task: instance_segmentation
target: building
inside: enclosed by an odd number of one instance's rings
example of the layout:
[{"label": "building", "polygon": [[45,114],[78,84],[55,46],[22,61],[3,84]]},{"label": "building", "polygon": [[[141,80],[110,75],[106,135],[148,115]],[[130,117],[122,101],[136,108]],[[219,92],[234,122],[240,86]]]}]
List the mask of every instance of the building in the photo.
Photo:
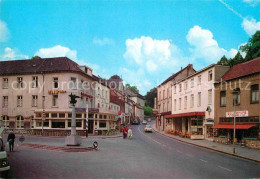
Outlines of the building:
[{"label": "building", "polygon": [[214,96],[215,92],[214,85],[215,81],[217,81],[228,71],[229,67],[218,65],[213,64],[199,71],[188,76],[188,77],[177,80],[173,83],[172,90],[172,114],[166,116],[167,121],[166,128],[176,131],[182,136],[186,135],[191,137],[191,139],[212,139],[213,135],[213,131],[212,127],[214,124]]},{"label": "building", "polygon": [[160,84],[157,88],[157,103],[156,101],[157,107],[156,116],[156,125],[157,129],[162,130],[166,129],[165,128],[165,116],[168,115],[172,114],[172,85],[174,82],[186,77],[196,72],[193,68],[193,65],[189,64],[188,66],[176,73],[172,75]]},{"label": "building", "polygon": [[67,135],[70,130],[72,116],[69,94],[74,94],[78,96],[76,107],[76,121],[77,131],[79,135],[85,135],[86,129],[86,104],[88,103],[89,132],[94,134],[94,129],[99,130],[108,130],[114,128],[115,114],[120,110],[118,105],[109,102],[109,96],[110,92],[108,88],[98,89],[99,83],[96,78],[92,73],[92,69],[86,66],[81,66],[66,57],[60,57],[56,58],[49,58],[26,60],[0,61],[0,78],[1,82],[0,95],[0,104],[2,104],[2,108],[0,108],[0,116],[2,121],[6,128],[27,131],[31,131],[39,133],[43,130],[51,135]]},{"label": "building", "polygon": [[[260,119],[259,89],[260,81],[260,58],[257,58],[250,61],[240,64],[236,65],[229,70],[215,85],[216,92],[215,93],[215,126],[212,128],[215,128],[215,141],[219,141],[226,140],[226,142],[232,142],[233,138],[234,120],[234,112],[236,109],[236,137],[238,142],[242,142],[243,140],[247,140],[247,143],[252,143],[252,146],[257,147],[256,143],[258,142],[258,149],[260,149]],[[236,102],[234,104],[234,94],[232,93],[234,89],[241,92],[235,95]]]}]

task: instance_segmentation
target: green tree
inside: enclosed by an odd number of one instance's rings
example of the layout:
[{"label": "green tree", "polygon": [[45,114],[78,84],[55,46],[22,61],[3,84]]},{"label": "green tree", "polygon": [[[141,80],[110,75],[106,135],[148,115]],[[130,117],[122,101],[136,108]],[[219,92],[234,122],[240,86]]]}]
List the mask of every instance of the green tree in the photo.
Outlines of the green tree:
[{"label": "green tree", "polygon": [[248,43],[240,47],[240,49],[241,51],[246,53],[245,60],[246,61],[248,61],[258,57],[260,57],[260,31],[258,30],[248,41]]},{"label": "green tree", "polygon": [[229,60],[229,65],[232,66],[239,64],[244,62],[244,59],[240,53],[239,51],[234,58]]},{"label": "green tree", "polygon": [[152,107],[153,109],[154,105],[154,98],[157,97],[157,88],[153,88],[148,92],[147,92],[145,96],[143,97],[145,97],[145,101],[146,105]]},{"label": "green tree", "polygon": [[33,55],[32,60],[36,59],[40,59],[42,58],[38,56],[34,56]]},{"label": "green tree", "polygon": [[228,66],[229,65],[229,61],[226,57],[225,55],[216,63],[219,65],[223,65]]},{"label": "green tree", "polygon": [[127,88],[133,92],[139,94],[139,91],[137,87],[135,86],[131,86],[130,84],[126,84],[126,88]]},{"label": "green tree", "polygon": [[153,115],[153,111],[151,107],[149,106],[144,106],[143,110],[144,108],[144,115],[150,117]]}]

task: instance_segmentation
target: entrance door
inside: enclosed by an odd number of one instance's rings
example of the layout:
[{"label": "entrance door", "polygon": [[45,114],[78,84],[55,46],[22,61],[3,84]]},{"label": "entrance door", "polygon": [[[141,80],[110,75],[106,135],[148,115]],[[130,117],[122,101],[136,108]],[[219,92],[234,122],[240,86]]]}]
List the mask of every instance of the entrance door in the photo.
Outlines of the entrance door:
[{"label": "entrance door", "polygon": [[93,134],[93,120],[88,120],[88,133],[89,133]]}]

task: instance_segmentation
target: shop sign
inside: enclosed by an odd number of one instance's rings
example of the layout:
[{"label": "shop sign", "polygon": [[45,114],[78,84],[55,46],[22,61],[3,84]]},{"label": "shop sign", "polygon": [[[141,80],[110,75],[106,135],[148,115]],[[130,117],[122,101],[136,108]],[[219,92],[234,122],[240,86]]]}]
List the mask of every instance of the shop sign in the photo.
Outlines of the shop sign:
[{"label": "shop sign", "polygon": [[93,96],[86,93],[81,92],[81,96],[82,96],[92,99],[93,97]]},{"label": "shop sign", "polygon": [[[245,111],[236,111],[235,116],[238,117],[248,117],[248,111],[247,110]],[[234,111],[230,112],[226,112],[226,117],[234,117]]]},{"label": "shop sign", "polygon": [[66,93],[66,90],[48,90],[48,94],[55,94],[62,93]]},{"label": "shop sign", "polygon": [[99,113],[99,109],[97,108],[88,108],[88,112],[91,113]]}]

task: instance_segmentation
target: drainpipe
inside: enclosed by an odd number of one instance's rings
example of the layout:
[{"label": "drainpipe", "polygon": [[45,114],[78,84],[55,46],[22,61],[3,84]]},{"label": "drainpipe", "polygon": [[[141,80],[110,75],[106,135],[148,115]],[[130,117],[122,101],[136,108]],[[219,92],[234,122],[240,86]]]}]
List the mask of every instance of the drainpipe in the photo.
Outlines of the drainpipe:
[{"label": "drainpipe", "polygon": [[44,90],[44,86],[45,80],[44,75],[42,72],[43,81],[43,85],[42,98],[42,105],[43,109],[42,116],[42,136],[43,134],[43,122],[45,119],[44,120],[45,116],[45,101]]}]

